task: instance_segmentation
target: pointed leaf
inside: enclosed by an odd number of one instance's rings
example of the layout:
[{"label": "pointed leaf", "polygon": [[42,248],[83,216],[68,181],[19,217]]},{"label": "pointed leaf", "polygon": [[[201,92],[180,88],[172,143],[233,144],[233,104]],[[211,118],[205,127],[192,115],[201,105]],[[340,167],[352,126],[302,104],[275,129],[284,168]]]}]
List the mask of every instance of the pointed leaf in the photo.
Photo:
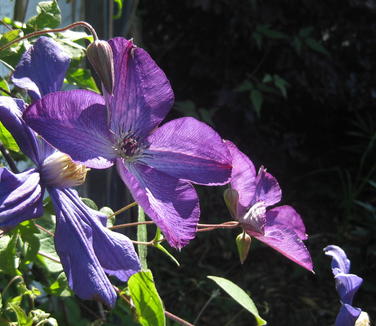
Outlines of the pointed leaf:
[{"label": "pointed leaf", "polygon": [[261,318],[255,305],[252,299],[248,295],[245,291],[232,282],[224,278],[213,276],[206,276],[215,282],[226,292],[238,303],[244,308],[256,317],[257,325],[266,325],[267,322],[262,318]]},{"label": "pointed leaf", "polygon": [[0,121],[0,142],[8,149],[13,151],[18,152],[20,151],[19,147],[16,142],[12,135],[10,133]]},{"label": "pointed leaf", "polygon": [[150,270],[145,270],[132,275],[128,281],[129,291],[131,295],[132,300],[135,306],[138,320],[141,325],[146,326],[164,326],[166,322],[165,320],[164,309],[163,304],[155,286],[152,274]]},{"label": "pointed leaf", "polygon": [[18,269],[19,260],[16,254],[16,248],[19,235],[17,231],[11,236],[5,235],[0,238],[0,271],[6,274],[13,276],[18,275],[22,275]]},{"label": "pointed leaf", "polygon": [[258,116],[260,116],[261,109],[263,101],[263,97],[262,93],[258,90],[257,89],[253,89],[250,94],[251,101]]},{"label": "pointed leaf", "polygon": [[56,0],[51,1],[44,1],[40,2],[37,6],[37,11],[38,15],[32,17],[28,20],[27,25],[35,30],[39,30],[47,27],[50,28],[55,28],[59,26],[61,21],[61,13],[60,9]]}]

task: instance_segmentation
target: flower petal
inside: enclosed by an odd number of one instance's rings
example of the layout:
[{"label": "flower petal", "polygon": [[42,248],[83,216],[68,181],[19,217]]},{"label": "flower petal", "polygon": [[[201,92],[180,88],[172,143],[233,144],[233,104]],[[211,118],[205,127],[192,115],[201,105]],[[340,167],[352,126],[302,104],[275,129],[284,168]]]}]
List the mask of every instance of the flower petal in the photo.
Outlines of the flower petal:
[{"label": "flower petal", "polygon": [[83,299],[98,299],[112,308],[116,301],[116,294],[113,287],[105,273],[105,269],[122,280],[126,280],[130,275],[139,270],[139,263],[133,247],[125,236],[114,236],[112,231],[107,231],[100,221],[104,217],[99,213],[85,206],[74,191],[68,188],[62,190],[54,188],[49,190],[57,215],[57,222],[55,236],[55,244],[70,285],[77,295]]},{"label": "flower petal", "polygon": [[140,137],[144,137],[162,121],[171,108],[174,101],[174,95],[169,82],[164,73],[156,64],[146,51],[135,46],[132,42],[122,38],[119,37],[108,40],[113,52],[114,60],[115,78],[113,96],[104,91],[106,102],[110,110],[111,122],[111,130],[121,137],[122,133],[131,131]]},{"label": "flower petal", "polygon": [[347,257],[346,254],[343,249],[338,246],[334,245],[329,245],[331,246],[328,246],[323,249],[325,254],[332,257],[331,267],[332,269],[333,274],[336,275],[339,273],[349,274],[350,270],[350,265],[351,265],[350,261]]},{"label": "flower petal", "polygon": [[84,90],[70,90],[72,91],[57,92],[46,95],[40,100],[27,108],[24,114],[25,121],[51,144],[61,151],[70,155],[72,159],[93,168],[106,168],[111,166],[116,155],[112,148],[112,144],[111,135],[108,129],[107,122],[107,113],[103,98],[98,94]]},{"label": "flower petal", "polygon": [[200,213],[198,197],[196,192],[192,185],[186,182],[167,175],[151,167],[141,164],[128,164],[125,166],[123,160],[117,159],[117,168],[122,179],[131,191],[133,197],[163,232],[170,245],[179,249],[186,245],[189,241],[195,237],[196,229]]},{"label": "flower petal", "polygon": [[342,303],[348,304],[352,304],[353,298],[355,294],[356,293],[363,282],[362,278],[354,274],[349,274],[339,273],[334,276],[336,277],[335,278],[336,288],[339,295]]},{"label": "flower petal", "polygon": [[237,214],[239,218],[244,216],[251,204],[253,198],[255,193],[256,187],[256,173],[255,168],[251,160],[243,153],[230,141],[226,140],[225,143],[230,152],[232,159],[232,166],[233,166],[231,178],[231,188],[236,190],[239,195],[239,201],[237,209]]},{"label": "flower petal", "polygon": [[252,235],[259,240],[270,246],[291,260],[305,268],[310,271],[313,271],[313,266],[312,262],[311,257],[306,247],[303,242],[295,232],[285,227],[280,225],[275,225],[271,226],[265,225],[265,234],[261,235],[249,234]]},{"label": "flower petal", "polygon": [[48,37],[42,36],[36,41],[34,45],[27,50],[22,56],[21,60],[18,64],[12,77],[12,80],[15,85],[28,91],[30,97],[36,100],[49,93],[57,91],[61,89],[63,83],[64,77],[70,63],[70,59],[60,46],[52,39]]},{"label": "flower petal", "polygon": [[42,151],[39,151],[38,141],[34,132],[27,126],[22,118],[22,111],[25,107],[25,103],[21,100],[12,98],[5,96],[0,96],[0,120],[12,135],[16,141],[23,153],[27,155],[34,163],[38,164],[42,163],[45,156]]},{"label": "flower petal", "polygon": [[40,185],[39,186],[40,178],[39,173],[34,170],[30,170],[16,175],[4,168],[0,168],[0,182],[1,186],[0,191],[0,226],[1,228],[14,226],[26,220],[39,217],[43,214],[43,191]]},{"label": "flower petal", "polygon": [[190,181],[198,184],[209,185],[221,185],[228,182],[231,174],[231,162],[230,155],[227,148],[218,134],[209,126],[193,118],[181,118],[169,122],[154,131],[148,138],[150,145],[144,156],[139,160],[158,170],[173,177]]},{"label": "flower petal", "polygon": [[335,322],[335,326],[354,326],[356,321],[360,315],[361,313],[361,309],[353,307],[352,306],[348,304],[343,304],[345,305],[342,305]]},{"label": "flower petal", "polygon": [[301,240],[306,240],[308,237],[306,233],[305,225],[304,225],[303,221],[300,216],[293,207],[285,205],[286,206],[281,206],[271,209],[266,212],[266,225],[276,225],[274,224],[283,225],[292,230],[298,235]]},{"label": "flower petal", "polygon": [[256,188],[255,195],[253,202],[262,201],[268,206],[274,205],[280,201],[282,195],[281,190],[277,181],[272,175],[268,173],[264,167],[260,167],[256,180]]}]

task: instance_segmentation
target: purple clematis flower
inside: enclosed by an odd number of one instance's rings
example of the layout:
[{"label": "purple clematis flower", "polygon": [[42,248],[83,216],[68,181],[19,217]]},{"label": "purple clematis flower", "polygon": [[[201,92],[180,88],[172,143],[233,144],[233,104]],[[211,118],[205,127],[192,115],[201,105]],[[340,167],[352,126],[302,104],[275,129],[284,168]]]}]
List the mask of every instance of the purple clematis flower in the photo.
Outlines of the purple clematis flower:
[{"label": "purple clematis flower", "polygon": [[261,167],[257,175],[254,165],[246,155],[238,150],[238,149],[231,141],[225,141],[226,144],[232,156],[232,163],[233,167],[230,188],[225,194],[226,203],[233,217],[238,220],[245,231],[248,235],[257,239],[272,247],[288,258],[310,271],[314,270],[313,269],[312,261],[309,253],[302,240],[306,240],[307,236],[305,231],[305,227],[299,214],[290,206],[280,206],[267,210],[267,207],[278,203],[281,199],[281,190],[277,181],[271,174],[267,173],[265,168]]},{"label": "purple clematis flower", "polygon": [[335,326],[340,326],[369,325],[368,320],[368,315],[358,308],[352,306],[353,297],[363,282],[362,278],[354,274],[350,274],[350,262],[342,248],[334,245],[331,245],[324,248],[324,253],[332,258],[331,268],[334,275],[336,289],[339,295],[342,306],[338,314],[335,322]]},{"label": "purple clematis flower", "polygon": [[[130,276],[140,270],[140,264],[132,243],[126,236],[106,229],[106,216],[86,206],[71,187],[81,184],[85,179],[87,168],[74,163],[69,156],[57,151],[38,136],[26,124],[22,118],[22,113],[27,105],[21,100],[1,96],[0,101],[0,120],[12,134],[23,152],[33,161],[37,167],[16,175],[5,168],[0,168],[0,228],[12,227],[25,220],[40,217],[43,213],[43,196],[45,189],[49,192],[56,214],[55,246],[70,285],[77,295],[83,299],[97,299],[110,306],[114,306],[117,295],[106,274],[115,276],[122,281],[127,281]],[[60,89],[70,60],[52,39],[42,36],[23,56],[13,75],[14,84],[27,90],[33,100],[38,100],[49,92]]]},{"label": "purple clematis flower", "polygon": [[191,183],[206,185],[221,185],[228,182],[231,174],[231,160],[228,150],[219,135],[209,126],[192,118],[176,119],[158,127],[172,106],[174,97],[170,84],[163,72],[145,51],[124,38],[114,38],[108,42],[112,48],[115,71],[113,93],[110,94],[103,88],[104,96],[85,90],[74,90],[49,94],[28,108],[24,114],[25,121],[51,144],[63,152],[69,154],[74,160],[92,168],[107,168],[115,164],[122,180],[129,188],[134,198],[161,229],[171,245],[179,249],[187,244],[195,235],[200,212],[197,194]]}]

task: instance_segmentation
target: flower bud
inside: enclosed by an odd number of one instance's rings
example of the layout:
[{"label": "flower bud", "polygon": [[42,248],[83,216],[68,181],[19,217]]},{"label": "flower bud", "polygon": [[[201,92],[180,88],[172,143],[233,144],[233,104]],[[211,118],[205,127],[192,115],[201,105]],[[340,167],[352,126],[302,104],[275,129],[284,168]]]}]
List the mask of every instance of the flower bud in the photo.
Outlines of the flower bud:
[{"label": "flower bud", "polygon": [[95,70],[99,77],[104,87],[109,94],[113,94],[114,78],[114,69],[113,54],[112,49],[110,45],[107,41],[101,40],[96,40],[90,44],[87,48],[87,57],[89,61]]},{"label": "flower bud", "polygon": [[224,196],[224,200],[227,206],[232,217],[236,219],[237,217],[237,207],[239,199],[239,195],[237,191],[231,188],[229,188],[225,190],[223,196]]},{"label": "flower bud", "polygon": [[250,249],[251,241],[251,236],[244,232],[243,232],[237,236],[236,239],[236,243],[238,251],[241,264],[243,264],[247,257]]},{"label": "flower bud", "polygon": [[41,180],[45,185],[60,188],[64,188],[77,186],[82,184],[85,182],[86,176],[88,169],[83,165],[74,163],[71,158],[67,155],[63,153],[59,152],[55,152],[55,153],[46,158],[43,163],[40,171],[41,175]]}]

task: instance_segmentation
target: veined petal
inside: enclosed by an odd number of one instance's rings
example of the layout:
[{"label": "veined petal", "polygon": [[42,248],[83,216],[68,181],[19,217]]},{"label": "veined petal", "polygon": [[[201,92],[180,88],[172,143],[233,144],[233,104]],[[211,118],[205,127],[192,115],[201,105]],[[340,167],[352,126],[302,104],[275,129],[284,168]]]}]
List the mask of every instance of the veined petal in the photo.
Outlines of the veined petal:
[{"label": "veined petal", "polygon": [[66,71],[70,63],[70,59],[60,46],[52,39],[48,37],[42,36],[36,41],[34,45],[27,50],[22,56],[21,60],[18,64],[12,77],[12,80],[15,85],[21,88],[26,89],[31,97],[36,100],[49,93],[57,91],[61,89]]},{"label": "veined petal", "polygon": [[335,326],[354,326],[356,321],[360,315],[361,313],[361,309],[353,307],[352,306],[348,304],[343,304],[345,305],[342,305],[335,322]]},{"label": "veined petal", "polygon": [[331,245],[324,248],[324,253],[327,255],[332,257],[331,267],[332,269],[333,274],[336,275],[339,273],[349,274],[350,270],[350,265],[351,265],[350,261],[347,257],[346,254],[343,249],[338,246],[334,245]]},{"label": "veined petal", "polygon": [[40,100],[27,108],[24,114],[25,121],[51,144],[61,151],[70,155],[72,159],[93,168],[106,168],[111,166],[116,155],[112,147],[112,136],[108,130],[107,119],[107,112],[104,103],[103,97],[96,93],[84,90],[70,90],[72,91],[57,92],[46,95]]},{"label": "veined petal", "polygon": [[14,174],[6,169],[0,167],[0,228],[15,226],[25,220],[40,217],[43,213],[43,191],[40,185],[39,186],[40,178],[39,173],[34,170],[30,170],[19,174]]},{"label": "veined petal", "polygon": [[238,217],[242,217],[250,206],[255,193],[256,187],[256,173],[255,168],[251,160],[243,153],[230,141],[226,140],[225,143],[230,152],[232,159],[232,166],[233,166],[231,178],[231,188],[236,190],[239,195],[239,200],[237,209],[237,213]]},{"label": "veined petal", "polygon": [[356,292],[357,292],[363,281],[364,280],[360,277],[354,274],[349,274],[339,273],[335,275],[335,278],[336,288],[339,295],[342,303],[348,304],[352,304],[353,298]]},{"label": "veined petal", "polygon": [[106,103],[110,110],[111,122],[111,130],[120,136],[125,132],[133,131],[138,137],[144,137],[162,121],[171,108],[174,100],[174,96],[169,82],[164,73],[153,60],[146,51],[135,46],[132,41],[119,37],[108,40],[113,52],[115,76],[113,95],[108,94],[104,89]]},{"label": "veined petal", "polygon": [[258,174],[256,178],[256,187],[255,196],[252,202],[262,201],[268,206],[274,205],[280,201],[282,195],[281,190],[277,181],[272,175],[268,173],[264,167],[260,167]]},{"label": "veined petal", "polygon": [[266,213],[266,224],[271,226],[276,224],[284,226],[294,231],[298,235],[300,239],[305,240],[308,238],[305,227],[303,221],[300,216],[293,207],[285,205],[286,206],[279,206],[269,210]]},{"label": "veined petal", "polygon": [[231,174],[231,158],[226,146],[219,135],[209,126],[193,118],[181,118],[169,122],[154,131],[148,138],[150,145],[144,156],[139,160],[158,170],[173,177],[190,181],[198,184],[209,185],[221,185],[228,182]]},{"label": "veined petal", "polygon": [[303,242],[295,232],[283,226],[277,225],[270,226],[266,225],[264,230],[266,234],[262,235],[252,235],[256,238],[261,241],[278,251],[286,257],[310,271],[313,271],[313,266],[312,262],[311,257],[306,247]]},{"label": "veined petal", "polygon": [[39,151],[39,147],[37,139],[35,133],[27,126],[22,118],[22,111],[26,105],[22,100],[16,99],[11,98],[6,96],[0,96],[0,120],[12,135],[16,141],[23,153],[27,155],[35,164],[39,164],[44,158]]},{"label": "veined petal", "polygon": [[75,293],[82,299],[94,299],[99,300],[111,307],[115,304],[117,296],[112,286],[98,260],[93,249],[92,238],[92,230],[90,226],[87,222],[80,219],[80,214],[70,200],[66,198],[63,192],[57,189],[48,189],[55,208],[56,216],[55,245],[57,253],[58,253],[70,286]]},{"label": "veined petal", "polygon": [[122,179],[131,191],[133,197],[163,232],[170,245],[179,249],[186,245],[195,235],[200,213],[198,197],[196,192],[192,185],[187,182],[180,180],[165,174],[151,167],[138,163],[125,165],[121,159],[117,159],[117,168]]}]

